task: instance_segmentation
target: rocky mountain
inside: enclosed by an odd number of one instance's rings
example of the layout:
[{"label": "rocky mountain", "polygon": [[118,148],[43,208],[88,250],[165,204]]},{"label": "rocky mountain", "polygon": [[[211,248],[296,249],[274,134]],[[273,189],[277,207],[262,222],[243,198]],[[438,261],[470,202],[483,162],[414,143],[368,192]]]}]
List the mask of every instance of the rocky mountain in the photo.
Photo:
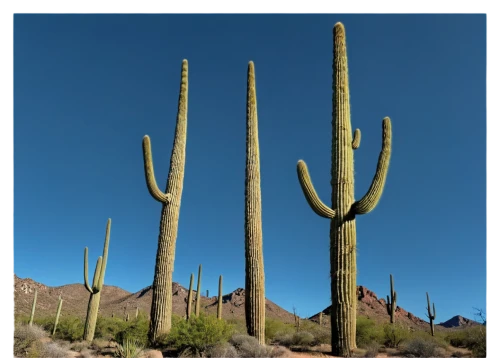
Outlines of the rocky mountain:
[{"label": "rocky mountain", "polygon": [[440,326],[447,328],[452,328],[476,326],[482,324],[478,322],[458,315],[453,317],[445,322],[439,323],[439,327]]}]

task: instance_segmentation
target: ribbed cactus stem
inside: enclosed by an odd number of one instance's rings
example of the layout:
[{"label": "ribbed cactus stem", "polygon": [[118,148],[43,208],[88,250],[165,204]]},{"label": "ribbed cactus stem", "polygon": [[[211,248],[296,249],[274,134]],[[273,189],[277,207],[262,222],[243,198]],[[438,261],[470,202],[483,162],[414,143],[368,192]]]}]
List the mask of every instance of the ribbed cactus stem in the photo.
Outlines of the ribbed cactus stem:
[{"label": "ribbed cactus stem", "polygon": [[33,300],[31,313],[29,322],[29,326],[32,326],[33,324],[34,317],[36,305],[37,297],[37,289],[35,289],[34,299]]},{"label": "ribbed cactus stem", "polygon": [[247,109],[246,164],[245,203],[245,274],[245,309],[246,325],[248,334],[256,338],[261,345],[265,345],[265,289],[263,256],[261,198],[260,159],[258,133],[258,125],[256,92],[254,63],[249,61],[247,76]]},{"label": "ribbed cactus stem", "polygon": [[323,312],[320,312],[319,317],[319,325],[322,326],[323,320]]},{"label": "ribbed cactus stem", "polygon": [[222,319],[222,286],[223,278],[221,274],[219,278],[218,295],[217,314],[217,318],[220,319]]},{"label": "ribbed cactus stem", "polygon": [[201,278],[202,270],[202,266],[201,264],[199,265],[198,278],[197,286],[196,297],[195,316],[198,317],[200,313],[201,295]]},{"label": "ribbed cactus stem", "polygon": [[84,285],[90,293],[90,296],[87,310],[87,314],[85,323],[83,340],[90,342],[94,339],[95,330],[99,308],[101,292],[104,284],[104,279],[108,256],[109,241],[110,237],[111,219],[109,218],[107,222],[103,254],[98,258],[91,287],[88,281],[88,248],[84,248]]},{"label": "ribbed cactus stem", "polygon": [[55,335],[57,326],[58,324],[59,319],[62,306],[63,301],[61,297],[62,296],[59,296],[59,300],[56,314],[54,326],[53,330],[52,335]]},{"label": "ribbed cactus stem", "polygon": [[178,228],[178,224],[183,186],[185,162],[187,122],[188,85],[188,63],[186,59],[182,61],[180,92],[178,102],[178,113],[173,147],[170,162],[170,167],[165,192],[160,192],[154,174],[152,154],[150,140],[147,134],[143,140],[143,152],[145,176],[148,190],[153,198],[162,203],[162,207],[153,288],[151,311],[151,317],[148,335],[150,343],[155,344],[159,336],[169,333],[171,326],[172,304],[172,276],[174,268],[175,251]]},{"label": "ribbed cactus stem", "polygon": [[325,205],[316,193],[305,162],[300,160],[297,165],[298,178],[307,201],[315,213],[331,220],[330,235],[331,287],[332,307],[331,319],[332,335],[332,353],[336,356],[350,357],[356,347],[356,311],[357,307],[356,266],[356,228],[355,219],[356,215],[365,214],[374,209],[380,199],[385,183],[391,152],[391,126],[390,119],[386,117],[383,121],[383,129],[382,148],[379,158],[375,175],[368,191],[360,201],[354,201],[354,150],[360,147],[361,132],[358,128],[353,135],[351,125],[347,57],[345,30],[343,24],[337,23],[333,30],[334,59],[333,64],[333,73],[334,91],[332,101],[333,106],[332,157],[331,167],[332,207]]},{"label": "ribbed cactus stem", "polygon": [[139,313],[139,307],[136,307],[135,317],[137,320]]},{"label": "ribbed cactus stem", "polygon": [[434,302],[432,306],[433,308],[433,314],[431,314],[430,301],[428,293],[426,291],[427,301],[427,316],[429,319],[430,326],[431,330],[431,335],[434,336],[434,320],[436,317],[436,312]]},{"label": "ribbed cactus stem", "polygon": [[188,321],[191,315],[192,306],[193,288],[194,274],[191,274],[189,288],[188,296],[187,301],[187,307],[186,318]]},{"label": "ribbed cactus stem", "polygon": [[394,291],[393,277],[391,273],[390,278],[390,297],[388,294],[387,299],[387,303],[386,305],[388,314],[390,315],[390,323],[394,323],[395,318],[395,314],[397,297],[396,291]]}]

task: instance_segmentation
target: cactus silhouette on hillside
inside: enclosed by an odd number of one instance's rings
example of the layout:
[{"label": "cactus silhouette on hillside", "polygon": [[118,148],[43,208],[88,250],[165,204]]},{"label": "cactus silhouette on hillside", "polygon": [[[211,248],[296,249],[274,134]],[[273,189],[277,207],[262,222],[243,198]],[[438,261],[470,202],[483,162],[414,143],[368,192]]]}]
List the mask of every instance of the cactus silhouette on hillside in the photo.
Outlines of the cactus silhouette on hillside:
[{"label": "cactus silhouette on hillside", "polygon": [[172,276],[174,268],[175,249],[178,230],[178,224],[183,186],[186,145],[187,117],[188,87],[188,63],[186,59],[182,61],[180,92],[178,102],[178,110],[176,128],[168,178],[165,193],[159,189],[155,178],[150,140],[147,134],[143,139],[143,147],[144,169],[148,191],[154,199],[162,203],[162,207],[153,288],[153,293],[151,309],[151,317],[148,338],[151,343],[155,343],[160,335],[167,334],[171,328],[172,302]]},{"label": "cactus silhouette on hillside", "polygon": [[431,330],[431,335],[434,336],[434,320],[436,317],[436,312],[434,302],[432,305],[433,311],[432,315],[431,313],[430,302],[428,293],[426,291],[427,301],[427,312],[426,316],[429,318],[429,322]]},{"label": "cactus silhouette on hillside", "polygon": [[386,305],[387,311],[390,316],[390,323],[394,323],[396,306],[397,295],[395,289],[394,291],[393,277],[391,273],[390,276],[390,295],[387,295],[387,301]]},{"label": "cactus silhouette on hillside", "polygon": [[62,306],[63,300],[61,297],[61,295],[59,295],[59,300],[56,314],[54,326],[53,330],[52,335],[55,335],[59,319]]},{"label": "cactus silhouette on hillside", "polygon": [[245,296],[245,309],[246,325],[248,334],[255,337],[261,345],[265,344],[265,295],[262,232],[261,196],[260,177],[260,160],[258,134],[257,101],[256,96],[254,63],[250,61],[248,65],[247,80],[247,111],[246,118],[247,124],[246,147],[246,170],[245,193]]},{"label": "cactus silhouette on hillside", "polygon": [[356,216],[369,213],[375,208],[382,194],[388,170],[391,153],[391,120],[387,117],[383,119],[382,149],[379,156],[376,172],[367,193],[357,202],[354,198],[354,150],[360,147],[361,135],[360,129],[356,129],[353,134],[351,126],[347,59],[345,30],[343,24],[337,23],[333,30],[334,57],[333,70],[334,88],[333,101],[333,119],[332,160],[331,165],[332,207],[325,205],[319,198],[314,188],[305,162],[300,160],[297,165],[298,178],[307,201],[314,212],[320,216],[331,220],[330,231],[331,292],[332,306],[331,320],[332,334],[332,353],[337,356],[350,357],[356,345],[356,311],[357,307],[356,284]]},{"label": "cactus silhouette on hillside", "polygon": [[193,288],[194,274],[191,274],[189,288],[187,300],[187,307],[186,318],[188,321],[191,315],[192,305]]},{"label": "cactus silhouette on hillside", "polygon": [[88,248],[85,246],[84,253],[84,284],[86,288],[90,293],[86,319],[85,323],[83,341],[91,342],[94,338],[95,330],[99,308],[101,293],[104,283],[104,279],[108,256],[108,250],[110,237],[111,219],[108,219],[106,227],[105,241],[104,244],[103,255],[98,258],[94,275],[92,286],[89,285],[88,276]]},{"label": "cactus silhouette on hillside", "polygon": [[220,319],[222,318],[222,282],[223,278],[222,275],[220,275],[219,280],[218,296],[217,313],[217,318]]},{"label": "cactus silhouette on hillside", "polygon": [[200,313],[201,295],[201,278],[202,270],[202,266],[201,264],[199,265],[198,278],[197,284],[196,299],[195,312],[195,316],[198,317]]},{"label": "cactus silhouette on hillside", "polygon": [[37,289],[35,289],[34,298],[33,300],[31,313],[30,315],[29,326],[32,326],[33,324],[34,317],[36,305],[37,297]]}]

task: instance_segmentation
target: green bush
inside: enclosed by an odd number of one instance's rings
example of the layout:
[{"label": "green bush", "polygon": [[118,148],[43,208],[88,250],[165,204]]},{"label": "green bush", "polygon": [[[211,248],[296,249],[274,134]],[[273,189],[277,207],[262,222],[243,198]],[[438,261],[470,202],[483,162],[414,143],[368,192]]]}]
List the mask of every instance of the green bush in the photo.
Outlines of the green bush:
[{"label": "green bush", "polygon": [[359,347],[367,347],[373,342],[379,343],[383,342],[384,334],[382,327],[373,320],[363,316],[358,316],[356,323],[356,342]]},{"label": "green bush", "polygon": [[166,339],[166,344],[181,351],[189,350],[198,355],[203,353],[208,349],[218,344],[228,341],[233,332],[233,327],[224,320],[219,320],[214,316],[201,313],[199,317],[194,316],[187,321],[182,319],[174,325],[171,330]]},{"label": "green bush", "polygon": [[[272,342],[275,341],[277,336],[282,336],[288,334],[294,334],[295,330],[294,326],[275,319],[267,318],[265,324],[265,333],[266,341]],[[239,332],[241,333],[247,333],[246,332]]]},{"label": "green bush", "polygon": [[383,327],[383,344],[387,347],[395,348],[399,347],[399,345],[410,337],[410,332],[407,327],[397,323],[389,324],[391,323],[386,323]]},{"label": "green bush", "polygon": [[313,335],[314,339],[311,345],[327,344],[331,344],[331,327],[321,326],[314,322],[306,320],[302,320],[300,328],[300,332],[307,332]]},{"label": "green bush", "polygon": [[65,340],[72,342],[77,341],[82,339],[84,331],[84,320],[78,317],[72,316],[64,316],[60,318],[57,326],[57,330],[55,336],[57,338]]},{"label": "green bush", "polygon": [[259,358],[266,357],[270,358],[283,357],[287,356],[291,353],[288,350],[281,347],[264,346],[259,344],[257,339],[248,335],[240,334],[236,334],[231,337],[230,342],[236,349],[239,357],[246,358]]},{"label": "green bush", "polygon": [[293,345],[304,346],[310,346],[314,345],[315,339],[313,334],[309,332],[305,331],[299,331],[294,334],[292,339],[292,343]]},{"label": "green bush", "polygon": [[142,317],[137,318],[128,322],[124,322],[125,324],[121,330],[116,333],[114,337],[116,341],[121,343],[127,341],[134,342],[145,347],[148,343],[148,338],[149,322],[146,318]]},{"label": "green bush", "polygon": [[115,353],[115,357],[124,358],[138,358],[143,353],[144,345],[138,341],[132,338],[125,338],[122,343],[118,345]]}]

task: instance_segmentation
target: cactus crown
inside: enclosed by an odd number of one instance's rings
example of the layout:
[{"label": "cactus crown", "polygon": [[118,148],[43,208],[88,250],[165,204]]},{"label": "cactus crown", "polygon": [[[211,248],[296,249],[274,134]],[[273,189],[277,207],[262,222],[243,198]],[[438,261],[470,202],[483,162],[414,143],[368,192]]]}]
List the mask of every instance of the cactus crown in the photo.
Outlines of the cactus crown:
[{"label": "cactus crown", "polygon": [[109,242],[110,235],[111,219],[108,219],[106,229],[105,243],[104,244],[103,255],[98,258],[94,275],[92,286],[89,285],[88,276],[88,249],[89,248],[85,247],[84,252],[84,284],[86,288],[90,293],[95,294],[101,291],[103,286],[104,281],[104,277],[107,263]]}]

